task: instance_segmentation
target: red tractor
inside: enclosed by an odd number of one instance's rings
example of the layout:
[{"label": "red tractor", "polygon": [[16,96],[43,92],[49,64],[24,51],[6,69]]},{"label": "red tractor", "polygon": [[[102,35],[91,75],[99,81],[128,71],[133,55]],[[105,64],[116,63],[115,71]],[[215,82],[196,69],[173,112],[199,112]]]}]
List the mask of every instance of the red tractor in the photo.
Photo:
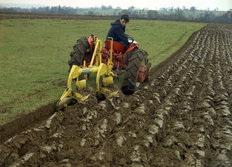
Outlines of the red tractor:
[{"label": "red tractor", "polygon": [[[139,49],[139,44],[131,38],[130,47],[126,50],[123,44],[119,43],[120,42],[113,41],[113,51],[112,56],[113,68],[112,68],[115,72],[115,77],[117,77],[119,70],[125,70],[124,81],[121,89],[124,94],[129,95],[135,91],[140,88],[141,84],[148,81],[149,73],[151,65],[148,61],[147,56],[147,52],[143,50]],[[95,44],[97,37],[93,34],[89,37],[81,37],[73,47],[73,51],[70,54],[71,59],[68,62],[71,70],[72,65],[83,66],[84,61],[86,68],[90,64],[93,53],[95,49]],[[109,57],[110,59],[111,40],[105,40],[105,47],[102,47],[101,52],[102,59],[101,62],[107,64]]]}]

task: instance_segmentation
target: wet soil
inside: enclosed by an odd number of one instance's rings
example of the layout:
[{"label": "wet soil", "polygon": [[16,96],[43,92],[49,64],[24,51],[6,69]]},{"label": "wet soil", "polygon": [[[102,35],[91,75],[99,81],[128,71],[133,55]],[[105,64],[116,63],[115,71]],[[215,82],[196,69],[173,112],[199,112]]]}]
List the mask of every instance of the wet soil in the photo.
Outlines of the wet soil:
[{"label": "wet soil", "polygon": [[[154,68],[149,82],[144,85],[142,89],[129,96],[125,96],[121,92],[116,96],[101,102],[96,101],[94,90],[87,89],[92,96],[82,104],[77,104],[67,107],[64,111],[52,112],[49,118],[40,120],[26,128],[19,128],[7,137],[7,133],[9,129],[5,128],[5,132],[0,130],[0,138],[4,137],[0,146],[0,166],[87,166],[135,166],[139,167],[146,166],[211,166],[232,166],[232,86],[232,25],[210,24],[193,34],[184,46],[168,59]],[[19,122],[11,126],[21,126]],[[27,122],[26,118],[20,123]]]},{"label": "wet soil", "polygon": [[76,20],[74,19],[81,20],[88,20],[105,19],[115,19],[115,17],[103,16],[86,16],[78,15],[60,14],[47,14],[35,13],[31,13],[25,12],[27,13],[19,12],[0,12],[0,20],[3,19],[57,19],[72,20]]}]

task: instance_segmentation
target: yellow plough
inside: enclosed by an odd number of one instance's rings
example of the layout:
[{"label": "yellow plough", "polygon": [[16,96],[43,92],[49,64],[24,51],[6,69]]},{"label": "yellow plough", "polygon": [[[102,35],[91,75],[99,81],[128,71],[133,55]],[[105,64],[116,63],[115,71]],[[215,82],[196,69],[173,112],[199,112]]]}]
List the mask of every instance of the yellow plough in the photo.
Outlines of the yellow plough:
[{"label": "yellow plough", "polygon": [[[112,72],[113,64],[112,60],[113,46],[113,39],[111,40],[110,57],[107,63],[102,63],[102,57],[101,53],[102,47],[102,41],[100,40],[96,40],[95,47],[94,51],[92,56],[90,65],[87,68],[85,60],[82,65],[84,66],[80,67],[76,65],[73,65],[70,71],[67,84],[67,87],[61,97],[58,101],[56,106],[58,110],[62,109],[72,102],[74,101],[80,103],[86,100],[89,96],[90,95],[84,96],[83,96],[79,93],[77,91],[73,91],[72,88],[72,81],[76,79],[76,86],[78,91],[83,90],[86,86],[86,82],[88,78],[88,74],[95,73],[96,73],[96,94],[97,98],[101,99],[104,98],[108,98],[118,93],[118,91],[113,92],[105,87],[106,87],[112,84],[113,84],[113,79],[114,73]],[[80,76],[83,75],[85,79],[79,80],[79,76]],[[102,84],[104,87],[101,87]]]}]

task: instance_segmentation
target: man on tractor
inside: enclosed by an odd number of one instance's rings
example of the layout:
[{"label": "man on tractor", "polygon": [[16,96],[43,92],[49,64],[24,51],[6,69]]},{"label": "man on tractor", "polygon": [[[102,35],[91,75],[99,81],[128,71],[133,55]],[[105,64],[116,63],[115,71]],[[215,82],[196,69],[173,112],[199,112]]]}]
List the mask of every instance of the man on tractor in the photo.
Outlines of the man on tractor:
[{"label": "man on tractor", "polygon": [[126,49],[128,49],[130,45],[128,41],[128,35],[125,34],[125,31],[126,25],[129,21],[129,16],[127,14],[123,14],[119,20],[118,18],[115,22],[111,23],[111,27],[106,38],[106,40],[110,40],[109,39],[108,37],[112,37],[114,41],[120,42],[120,43],[124,45]]},{"label": "man on tractor", "polygon": [[[77,101],[81,102],[87,99],[89,95],[87,96],[83,96],[77,92],[72,90],[72,81],[76,79],[76,86],[78,91],[84,89],[86,86],[87,75],[92,73],[96,73],[96,92],[97,98],[101,100],[105,98],[108,98],[118,93],[115,91],[113,92],[105,87],[113,84],[113,77],[117,77],[118,70],[125,70],[124,74],[123,81],[121,89],[124,94],[128,95],[132,94],[141,87],[142,84],[148,80],[151,65],[147,58],[148,55],[146,51],[139,48],[139,44],[126,34],[125,33],[126,24],[129,22],[129,15],[122,15],[121,18],[112,23],[105,42],[105,47],[102,47],[102,41],[92,34],[88,37],[82,37],[78,39],[76,43],[73,47],[73,51],[69,54],[71,58],[68,63],[70,67],[70,72],[67,84],[67,87],[61,97],[57,103],[57,109],[61,109],[65,107],[69,104]],[[117,70],[115,72],[111,70]]]}]

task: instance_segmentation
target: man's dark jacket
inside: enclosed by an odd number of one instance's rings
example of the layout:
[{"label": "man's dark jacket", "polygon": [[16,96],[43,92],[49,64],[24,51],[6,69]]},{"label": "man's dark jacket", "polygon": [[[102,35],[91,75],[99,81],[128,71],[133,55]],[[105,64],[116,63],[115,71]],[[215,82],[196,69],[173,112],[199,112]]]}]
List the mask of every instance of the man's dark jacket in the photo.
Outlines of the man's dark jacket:
[{"label": "man's dark jacket", "polygon": [[113,40],[121,43],[127,48],[129,47],[128,38],[126,34],[125,33],[125,28],[127,27],[122,26],[120,23],[120,19],[116,20],[115,22],[111,23],[111,27],[108,33],[106,40],[108,40],[108,37],[113,37]]}]

